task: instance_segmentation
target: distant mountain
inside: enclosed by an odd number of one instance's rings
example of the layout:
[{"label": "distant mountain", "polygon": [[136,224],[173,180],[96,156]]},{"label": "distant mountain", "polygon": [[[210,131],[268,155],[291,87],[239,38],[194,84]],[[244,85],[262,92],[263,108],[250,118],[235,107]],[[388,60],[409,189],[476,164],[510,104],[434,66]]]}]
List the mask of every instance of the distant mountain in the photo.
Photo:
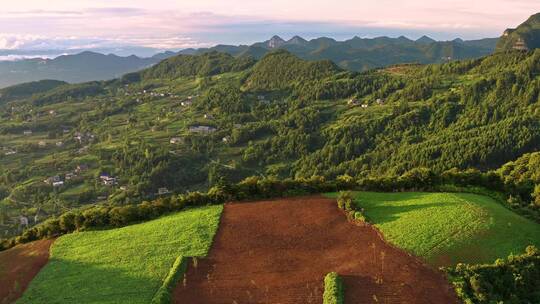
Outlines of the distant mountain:
[{"label": "distant mountain", "polygon": [[0,88],[22,83],[47,79],[52,79],[74,83],[110,79],[141,70],[176,55],[198,55],[213,52],[225,53],[237,58],[244,57],[261,58],[270,52],[277,49],[283,49],[303,59],[310,60],[330,60],[341,68],[356,71],[360,71],[402,63],[436,63],[462,59],[475,58],[487,55],[494,51],[498,39],[492,38],[479,40],[465,41],[458,39],[451,41],[436,41],[430,37],[424,36],[415,41],[403,36],[396,38],[385,37],[369,38],[356,37],[343,41],[337,41],[331,38],[323,37],[307,40],[297,35],[286,41],[278,36],[274,36],[268,40],[250,45],[217,45],[210,48],[192,49],[185,49],[178,52],[169,51],[156,54],[148,58],[143,58],[135,56],[122,57],[115,55],[105,55],[93,52],[84,52],[73,55],[65,55],[52,59],[29,59],[17,61],[0,61]]},{"label": "distant mountain", "polygon": [[417,43],[425,44],[429,44],[434,43],[437,41],[425,35],[416,40]]},{"label": "distant mountain", "polygon": [[537,13],[528,18],[524,23],[520,24],[517,28],[513,29],[508,29],[504,32],[497,45],[497,51],[502,51],[514,49],[519,50],[529,50],[537,48],[540,48],[540,13]]},{"label": "distant mountain", "polygon": [[304,59],[311,60],[330,60],[342,68],[357,71],[363,71],[374,68],[403,63],[437,63],[446,61],[481,57],[490,54],[494,51],[498,38],[488,38],[480,40],[465,41],[461,39],[456,39],[452,41],[436,41],[430,37],[424,36],[415,41],[403,36],[396,38],[385,37],[369,38],[356,37],[343,41],[337,41],[331,38],[323,37],[308,41],[302,37],[296,36],[287,41],[277,35],[266,41],[257,43],[250,46],[242,45],[238,46],[226,45],[220,45],[210,48],[183,50],[181,54],[200,54],[213,51],[225,52],[235,57],[250,56],[258,60],[271,51],[277,49],[284,49]]},{"label": "distant mountain", "polygon": [[115,78],[127,73],[139,70],[150,66],[157,63],[163,59],[173,55],[176,53],[163,53],[150,58],[142,58],[135,56],[122,57],[115,55],[107,55],[91,52],[83,52],[75,55],[68,55],[60,56],[54,59],[30,59],[18,61],[0,61],[0,87],[5,87],[16,84],[47,79],[52,79],[74,83],[98,80],[105,80]]}]

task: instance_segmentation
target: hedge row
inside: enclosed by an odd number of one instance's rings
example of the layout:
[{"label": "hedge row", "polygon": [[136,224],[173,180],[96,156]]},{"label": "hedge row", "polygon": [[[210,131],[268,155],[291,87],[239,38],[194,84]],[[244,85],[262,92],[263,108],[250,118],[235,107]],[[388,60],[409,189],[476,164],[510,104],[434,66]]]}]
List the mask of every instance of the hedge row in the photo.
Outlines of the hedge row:
[{"label": "hedge row", "polygon": [[324,279],[324,287],[323,300],[323,304],[344,304],[344,290],[342,280],[340,276],[335,272],[331,272],[326,275]]},{"label": "hedge row", "polygon": [[170,304],[172,301],[171,294],[173,289],[177,283],[186,271],[188,265],[189,259],[180,255],[175,261],[168,274],[164,280],[161,287],[158,290],[152,299],[151,304]]},{"label": "hedge row", "polygon": [[[115,228],[153,219],[167,213],[179,211],[185,208],[213,204],[220,204],[228,201],[253,200],[277,197],[282,197],[348,190],[393,191],[419,190],[426,191],[438,191],[441,186],[454,185],[458,187],[466,187],[473,186],[486,188],[493,191],[506,192],[514,200],[519,196],[506,186],[498,175],[471,170],[463,171],[451,170],[438,174],[424,168],[411,170],[400,176],[388,176],[358,180],[346,175],[330,182],[319,176],[306,179],[291,179],[279,180],[268,178],[250,177],[237,184],[224,184],[213,187],[207,193],[195,192],[156,199],[150,202],[146,201],[136,205],[126,205],[120,206],[108,205],[94,206],[79,210],[70,211],[24,231],[22,235],[9,239],[0,241],[0,251],[14,246],[18,244],[45,238],[49,238],[79,230]],[[514,209],[530,218],[540,222],[540,210],[525,208],[518,204],[513,204]]]}]

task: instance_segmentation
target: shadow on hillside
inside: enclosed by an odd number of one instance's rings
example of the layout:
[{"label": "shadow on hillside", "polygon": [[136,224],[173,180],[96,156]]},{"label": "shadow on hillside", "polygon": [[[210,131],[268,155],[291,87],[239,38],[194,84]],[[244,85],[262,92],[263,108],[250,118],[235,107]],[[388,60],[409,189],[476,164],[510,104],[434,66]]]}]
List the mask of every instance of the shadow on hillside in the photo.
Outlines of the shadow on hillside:
[{"label": "shadow on hillside", "polygon": [[115,265],[104,261],[102,265],[96,264],[81,263],[53,258],[49,262],[35,278],[18,303],[76,303],[80,302],[91,303],[125,303],[144,302],[149,303],[161,284],[162,277],[158,280],[142,275],[136,275],[115,267]]},{"label": "shadow on hillside", "polygon": [[[401,214],[420,210],[429,208],[445,206],[454,205],[458,203],[452,202],[446,202],[444,203],[430,203],[424,204],[404,205],[398,206],[400,205],[379,205],[363,207],[361,203],[357,204],[362,207],[365,208],[365,212],[369,220],[374,224],[379,224],[388,223],[396,220],[400,218]],[[371,216],[371,214],[375,214],[375,216]]]}]

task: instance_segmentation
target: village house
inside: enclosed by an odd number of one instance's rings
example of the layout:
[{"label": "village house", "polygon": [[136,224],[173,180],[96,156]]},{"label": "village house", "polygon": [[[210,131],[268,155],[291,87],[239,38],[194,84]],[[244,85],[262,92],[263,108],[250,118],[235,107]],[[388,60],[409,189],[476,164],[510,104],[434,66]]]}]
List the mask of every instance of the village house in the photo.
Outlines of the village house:
[{"label": "village house", "polygon": [[57,141],[55,145],[58,147],[62,147],[63,146],[63,142],[61,141],[58,142]]},{"label": "village house", "polygon": [[62,181],[61,180],[61,179],[59,175],[55,175],[57,176],[53,176],[48,178],[44,180],[44,183],[51,185],[56,182]]},{"label": "village house", "polygon": [[101,180],[104,185],[109,186],[113,186],[117,184],[117,179],[107,174],[101,174],[100,177]]},{"label": "village house", "polygon": [[76,177],[77,175],[75,173],[71,172],[67,173],[65,175],[65,180],[70,180]]},{"label": "village house", "polygon": [[384,100],[380,98],[378,98],[377,100],[376,98],[376,103],[379,105],[383,105],[384,104]]},{"label": "village house", "polygon": [[367,104],[362,104],[361,107],[363,108],[367,108],[370,106]]},{"label": "village house", "polygon": [[227,136],[222,138],[222,142],[226,143],[230,142],[231,138],[230,136]]},{"label": "village house", "polygon": [[43,147],[42,148],[47,146],[47,143],[46,142],[42,140],[43,141],[39,141],[38,144],[39,147]]},{"label": "village house", "polygon": [[31,130],[27,130],[23,132],[23,134],[29,136],[27,135],[32,135],[33,132]]},{"label": "village house", "polygon": [[64,181],[56,181],[58,182],[53,182],[52,185],[54,187],[60,187],[64,185]]},{"label": "village house", "polygon": [[193,133],[212,133],[216,131],[217,130],[215,127],[200,125],[198,126],[191,126],[189,127],[189,131]]},{"label": "village house", "polygon": [[179,137],[175,137],[170,139],[170,144],[178,144],[183,143],[183,139]]},{"label": "village house", "polygon": [[204,114],[204,118],[209,120],[213,120],[214,119],[213,115],[209,114]]}]

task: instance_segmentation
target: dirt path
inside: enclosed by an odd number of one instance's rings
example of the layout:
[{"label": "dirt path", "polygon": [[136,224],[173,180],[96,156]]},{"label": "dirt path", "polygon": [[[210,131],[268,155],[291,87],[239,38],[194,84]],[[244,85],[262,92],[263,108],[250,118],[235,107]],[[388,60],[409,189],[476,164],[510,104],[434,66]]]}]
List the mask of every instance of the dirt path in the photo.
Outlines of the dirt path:
[{"label": "dirt path", "polygon": [[0,252],[0,303],[5,304],[12,303],[21,296],[28,286],[31,281],[48,261],[50,247],[54,240],[42,240],[17,246],[6,251]]},{"label": "dirt path", "polygon": [[190,265],[184,281],[177,286],[174,292],[174,303],[207,304],[221,303],[225,304],[266,303],[279,304],[322,303],[323,278],[326,273],[336,271],[344,276],[347,304],[360,303],[416,303],[457,303],[454,293],[442,274],[425,266],[418,260],[382,241],[375,230],[367,227],[358,227],[348,222],[332,200],[320,197],[299,198],[249,203],[232,203],[225,206],[221,224],[208,257]]}]

